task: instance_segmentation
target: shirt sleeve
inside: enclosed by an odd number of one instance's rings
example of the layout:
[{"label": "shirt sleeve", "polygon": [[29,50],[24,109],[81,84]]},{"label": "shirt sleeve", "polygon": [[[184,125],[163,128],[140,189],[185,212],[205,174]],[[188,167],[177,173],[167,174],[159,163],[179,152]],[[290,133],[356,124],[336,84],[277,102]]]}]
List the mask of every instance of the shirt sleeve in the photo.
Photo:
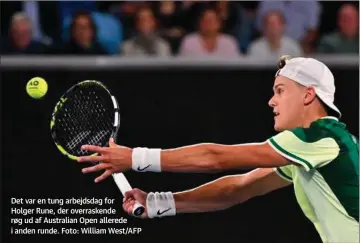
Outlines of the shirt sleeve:
[{"label": "shirt sleeve", "polygon": [[286,166],[274,168],[274,171],[282,178],[287,181],[292,182],[292,166],[294,165],[288,165]]},{"label": "shirt sleeve", "polygon": [[316,138],[311,129],[302,128],[298,128],[293,130],[287,130],[280,133],[267,140],[271,147],[280,154],[291,161],[303,167],[307,171],[321,167],[329,163],[333,160],[339,155],[340,149],[338,145],[334,139],[330,137],[321,137]]}]

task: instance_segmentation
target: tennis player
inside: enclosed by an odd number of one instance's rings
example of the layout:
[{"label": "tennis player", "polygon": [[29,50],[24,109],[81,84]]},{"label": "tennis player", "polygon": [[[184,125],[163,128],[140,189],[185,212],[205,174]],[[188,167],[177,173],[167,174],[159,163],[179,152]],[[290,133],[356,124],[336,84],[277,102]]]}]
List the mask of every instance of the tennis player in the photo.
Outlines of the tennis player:
[{"label": "tennis player", "polygon": [[333,74],[325,64],[312,58],[299,58],[289,59],[282,58],[276,76],[273,88],[274,94],[269,103],[273,110],[275,123],[274,127],[279,133],[262,143],[233,145],[201,144],[166,150],[142,148],[131,149],[117,145],[111,140],[109,148],[86,145],[82,149],[100,153],[100,156],[87,156],[79,158],[79,162],[103,161],[100,164],[83,169],[84,173],[106,170],[94,181],[99,182],[115,172],[121,172],[131,169],[140,172],[150,171],[155,172],[214,172],[235,169],[258,168],[248,173],[223,177],[193,189],[181,192],[152,192],[148,193],[135,189],[127,193],[122,207],[130,214],[135,200],[146,205],[146,212],[143,217],[158,217],[171,216],[182,213],[192,213],[222,210],[256,197],[293,184],[298,203],[307,217],[312,221],[323,242],[359,242],[359,152],[357,139],[348,132],[345,125],[338,120],[341,116],[339,109],[333,104],[335,89]]}]

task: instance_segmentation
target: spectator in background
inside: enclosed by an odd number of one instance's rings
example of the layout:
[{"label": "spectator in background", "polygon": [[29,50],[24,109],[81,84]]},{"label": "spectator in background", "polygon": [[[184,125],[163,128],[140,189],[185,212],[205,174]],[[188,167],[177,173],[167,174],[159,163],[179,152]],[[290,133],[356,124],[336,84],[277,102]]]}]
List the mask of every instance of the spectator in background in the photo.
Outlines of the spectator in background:
[{"label": "spectator in background", "polygon": [[104,55],[108,54],[98,41],[96,33],[97,33],[97,27],[94,22],[90,13],[85,11],[79,11],[74,14],[70,26],[70,38],[69,42],[64,45],[59,51],[59,54],[82,55]]},{"label": "spectator in background", "polygon": [[217,11],[212,8],[206,8],[200,16],[199,27],[199,32],[187,35],[183,40],[181,44],[179,54],[182,56],[216,56],[220,57],[223,56],[230,57],[239,56],[238,46],[234,38],[226,34],[220,33],[221,25],[221,20],[219,15]]},{"label": "spectator in background", "polygon": [[134,36],[134,32],[133,27],[135,24],[135,17],[138,10],[138,9],[149,5],[150,4],[146,1],[96,1],[97,6],[99,10],[108,13],[112,14],[114,17],[118,19],[120,23],[122,23],[124,29],[123,30],[123,37],[124,39],[128,39]]},{"label": "spectator in background", "polygon": [[42,54],[46,52],[47,48],[44,44],[40,42],[33,39],[33,35],[32,24],[30,19],[24,12],[20,12],[14,14],[11,19],[8,38],[2,39],[1,48],[1,54],[10,55],[18,54],[22,55],[37,54]]},{"label": "spectator in background", "polygon": [[215,6],[216,10],[219,14],[220,20],[221,18],[222,28],[222,32],[230,35],[234,35],[237,22],[238,18],[238,13],[237,9],[238,7],[236,2],[230,2],[226,0],[221,0],[223,1],[219,1],[215,2]]},{"label": "spectator in background", "polygon": [[255,31],[254,32],[255,18],[255,10],[251,9],[248,9],[243,6],[244,3],[252,3],[250,2],[243,2],[237,6],[237,20],[235,30],[235,36],[237,40],[239,48],[243,54],[247,54],[249,46],[251,43],[254,37]]},{"label": "spectator in background", "polygon": [[1,22],[0,20],[1,28],[1,35],[6,36],[10,34],[8,32],[12,17],[15,13],[22,12],[27,15],[30,20],[32,24],[32,35],[34,40],[41,42],[47,45],[50,45],[61,41],[60,35],[61,25],[61,18],[60,14],[61,12],[58,5],[60,1],[32,1],[29,0],[25,1],[1,1]]},{"label": "spectator in background", "polygon": [[72,16],[74,16],[74,14],[80,11],[85,11],[90,12],[97,11],[97,5],[95,1],[58,1],[58,5],[60,10],[61,15],[61,19],[63,20]]},{"label": "spectator in background", "polygon": [[332,33],[321,38],[319,45],[316,52],[323,53],[359,53],[359,11],[354,5],[350,4],[345,4],[339,9],[338,16],[338,30]]},{"label": "spectator in background", "polygon": [[166,40],[167,40],[171,47],[173,53],[177,53],[180,44],[181,38],[185,35],[185,30],[182,25],[184,20],[184,16],[182,10],[182,2],[170,1],[160,1],[156,2],[152,2],[152,6],[155,14],[158,21],[158,28],[159,34]]},{"label": "spectator in background", "polygon": [[285,35],[301,43],[302,48],[305,54],[311,54],[314,50],[315,46],[315,42],[317,39],[317,35],[321,10],[321,5],[315,0],[310,0],[308,1],[264,1],[260,2],[258,6],[257,23],[256,23],[258,31],[262,32],[262,21],[264,16],[270,11],[277,11],[281,12],[284,16],[287,24],[285,31]]},{"label": "spectator in background", "polygon": [[207,1],[203,0],[205,1],[183,1],[181,2],[181,6],[180,8],[182,13],[181,14],[183,17],[182,21],[182,25],[187,33],[191,33],[192,32],[197,31],[198,27],[195,23],[197,23],[199,19],[199,15],[203,12],[204,8],[208,7],[212,7],[213,3],[211,1]]},{"label": "spectator in background", "polygon": [[301,48],[298,43],[289,37],[283,35],[286,27],[285,19],[281,12],[272,11],[264,16],[262,28],[263,32],[263,37],[260,37],[259,39],[252,43],[249,49],[249,55],[254,57],[269,58],[276,60],[282,55],[286,54],[291,56],[296,57],[302,56]]},{"label": "spectator in background", "polygon": [[150,7],[141,7],[138,11],[136,15],[136,26],[137,32],[136,36],[129,40],[125,41],[121,48],[122,54],[126,56],[171,56],[171,50],[169,44],[157,34],[156,29],[156,20],[152,11]]}]

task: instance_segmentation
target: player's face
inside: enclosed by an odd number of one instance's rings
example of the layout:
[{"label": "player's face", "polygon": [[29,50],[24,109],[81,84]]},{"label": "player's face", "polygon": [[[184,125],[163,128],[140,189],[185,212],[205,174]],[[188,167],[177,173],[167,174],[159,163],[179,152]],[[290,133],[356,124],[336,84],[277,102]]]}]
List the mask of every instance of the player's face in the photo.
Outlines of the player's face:
[{"label": "player's face", "polygon": [[304,89],[299,85],[293,81],[285,77],[278,76],[275,80],[273,89],[274,93],[273,97],[270,99],[269,104],[273,109],[274,115],[274,122],[275,120],[274,129],[277,131],[281,131],[295,128],[301,126],[303,118],[304,112]]}]

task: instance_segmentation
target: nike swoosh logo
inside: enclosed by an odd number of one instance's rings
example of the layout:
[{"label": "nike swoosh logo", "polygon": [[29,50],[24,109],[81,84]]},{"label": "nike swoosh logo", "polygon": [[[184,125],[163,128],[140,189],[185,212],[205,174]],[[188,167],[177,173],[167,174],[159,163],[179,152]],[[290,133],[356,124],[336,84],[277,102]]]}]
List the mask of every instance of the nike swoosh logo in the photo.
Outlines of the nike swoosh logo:
[{"label": "nike swoosh logo", "polygon": [[167,209],[163,211],[161,213],[159,209],[157,212],[157,215],[161,215],[170,210],[172,209],[170,208]]},{"label": "nike swoosh logo", "polygon": [[140,168],[140,166],[136,169],[139,171],[143,171],[152,165],[149,165],[143,168]]}]

